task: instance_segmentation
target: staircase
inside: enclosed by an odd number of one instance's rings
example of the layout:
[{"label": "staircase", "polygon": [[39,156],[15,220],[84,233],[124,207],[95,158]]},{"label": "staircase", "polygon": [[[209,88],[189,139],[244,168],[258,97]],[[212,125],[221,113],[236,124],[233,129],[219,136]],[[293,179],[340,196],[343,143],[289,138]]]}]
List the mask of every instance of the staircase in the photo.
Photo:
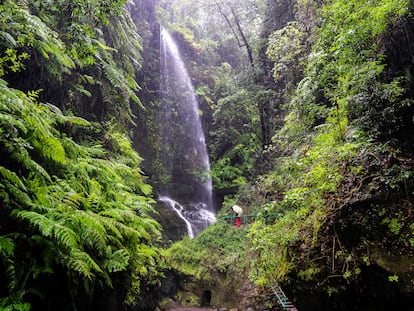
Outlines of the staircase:
[{"label": "staircase", "polygon": [[279,285],[274,286],[270,286],[270,287],[275,295],[278,301],[278,302],[283,309],[284,310],[294,311],[298,311],[296,307],[294,305],[287,297]]}]

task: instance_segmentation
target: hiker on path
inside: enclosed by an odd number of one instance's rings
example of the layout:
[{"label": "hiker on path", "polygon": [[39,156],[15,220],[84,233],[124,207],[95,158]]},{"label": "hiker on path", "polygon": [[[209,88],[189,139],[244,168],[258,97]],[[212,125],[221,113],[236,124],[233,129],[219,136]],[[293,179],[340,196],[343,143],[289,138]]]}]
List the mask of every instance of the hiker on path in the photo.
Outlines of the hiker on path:
[{"label": "hiker on path", "polygon": [[233,205],[232,208],[234,212],[235,212],[237,216],[236,217],[236,226],[239,228],[241,224],[241,220],[240,218],[243,213],[243,209],[239,206],[237,205]]}]

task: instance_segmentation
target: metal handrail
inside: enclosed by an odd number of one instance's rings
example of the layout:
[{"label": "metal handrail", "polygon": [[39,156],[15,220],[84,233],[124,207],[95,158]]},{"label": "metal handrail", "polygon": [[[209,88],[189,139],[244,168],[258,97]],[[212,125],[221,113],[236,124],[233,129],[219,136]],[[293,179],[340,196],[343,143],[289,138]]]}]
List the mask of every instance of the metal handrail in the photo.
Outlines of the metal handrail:
[{"label": "metal handrail", "polygon": [[283,291],[280,286],[277,286],[280,292],[283,296],[284,297],[280,297],[278,293],[275,289],[272,285],[270,286],[272,290],[277,298],[279,302],[286,311],[287,301],[287,297]]},{"label": "metal handrail", "polygon": [[[234,223],[236,218],[240,218],[242,224],[244,225],[248,223],[250,219],[254,219],[258,217],[259,216],[260,218],[260,214],[247,214],[239,216],[235,215],[229,215],[221,217],[219,220],[225,221],[228,223]],[[269,214],[263,215],[264,217],[269,216],[278,216],[278,214],[274,213],[267,213]]]},{"label": "metal handrail", "polygon": [[236,218],[240,218],[244,224],[248,223],[248,218],[256,218],[257,216],[257,214],[248,214],[239,216],[235,215],[230,215],[222,217],[220,219],[225,221],[230,220],[230,223],[232,223]]}]

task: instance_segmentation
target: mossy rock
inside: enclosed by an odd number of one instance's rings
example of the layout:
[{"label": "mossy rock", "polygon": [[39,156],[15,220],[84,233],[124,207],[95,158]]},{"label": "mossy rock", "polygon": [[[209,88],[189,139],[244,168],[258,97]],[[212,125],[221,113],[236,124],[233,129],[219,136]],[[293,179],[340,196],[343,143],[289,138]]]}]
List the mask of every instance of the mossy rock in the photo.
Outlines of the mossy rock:
[{"label": "mossy rock", "polygon": [[167,310],[172,309],[176,307],[177,307],[177,302],[173,299],[169,297],[164,299],[160,302],[159,307],[162,310]]},{"label": "mossy rock", "polygon": [[181,306],[186,307],[200,306],[201,303],[200,298],[199,296],[194,293],[190,292],[179,292],[178,294],[180,297],[179,301]]}]

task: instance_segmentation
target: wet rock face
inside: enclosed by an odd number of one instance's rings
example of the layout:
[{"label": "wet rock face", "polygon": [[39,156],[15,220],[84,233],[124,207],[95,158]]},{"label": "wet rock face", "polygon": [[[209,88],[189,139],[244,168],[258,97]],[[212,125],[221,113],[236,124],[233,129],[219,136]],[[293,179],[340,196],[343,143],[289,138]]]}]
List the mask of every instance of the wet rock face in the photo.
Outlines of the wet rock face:
[{"label": "wet rock face", "polygon": [[352,310],[377,311],[406,310],[413,311],[414,307],[412,294],[403,291],[403,285],[398,282],[389,282],[389,273],[374,264],[366,268],[361,271],[361,280],[352,284],[338,286],[338,292],[330,295],[319,288],[317,283],[313,283],[313,285],[303,286],[296,284],[291,288],[284,288],[290,296],[295,298],[295,303],[298,310],[303,311],[347,311]]},{"label": "wet rock face", "polygon": [[222,279],[218,278],[213,281],[213,283],[204,281],[197,280],[191,277],[180,274],[175,271],[170,270],[165,272],[165,277],[162,282],[161,290],[161,294],[163,298],[159,305],[159,310],[170,310],[174,309],[191,310],[188,308],[201,308],[193,310],[215,310],[228,311],[232,310],[243,311],[269,311],[269,305],[268,303],[271,298],[258,291],[258,290],[244,275],[231,277],[223,275]]},{"label": "wet rock face", "polygon": [[153,218],[159,222],[162,228],[162,242],[163,246],[167,246],[182,239],[183,237],[187,235],[186,225],[185,225],[184,221],[179,218],[175,213],[165,206],[161,204],[157,204],[156,208],[157,214],[152,215]]}]

